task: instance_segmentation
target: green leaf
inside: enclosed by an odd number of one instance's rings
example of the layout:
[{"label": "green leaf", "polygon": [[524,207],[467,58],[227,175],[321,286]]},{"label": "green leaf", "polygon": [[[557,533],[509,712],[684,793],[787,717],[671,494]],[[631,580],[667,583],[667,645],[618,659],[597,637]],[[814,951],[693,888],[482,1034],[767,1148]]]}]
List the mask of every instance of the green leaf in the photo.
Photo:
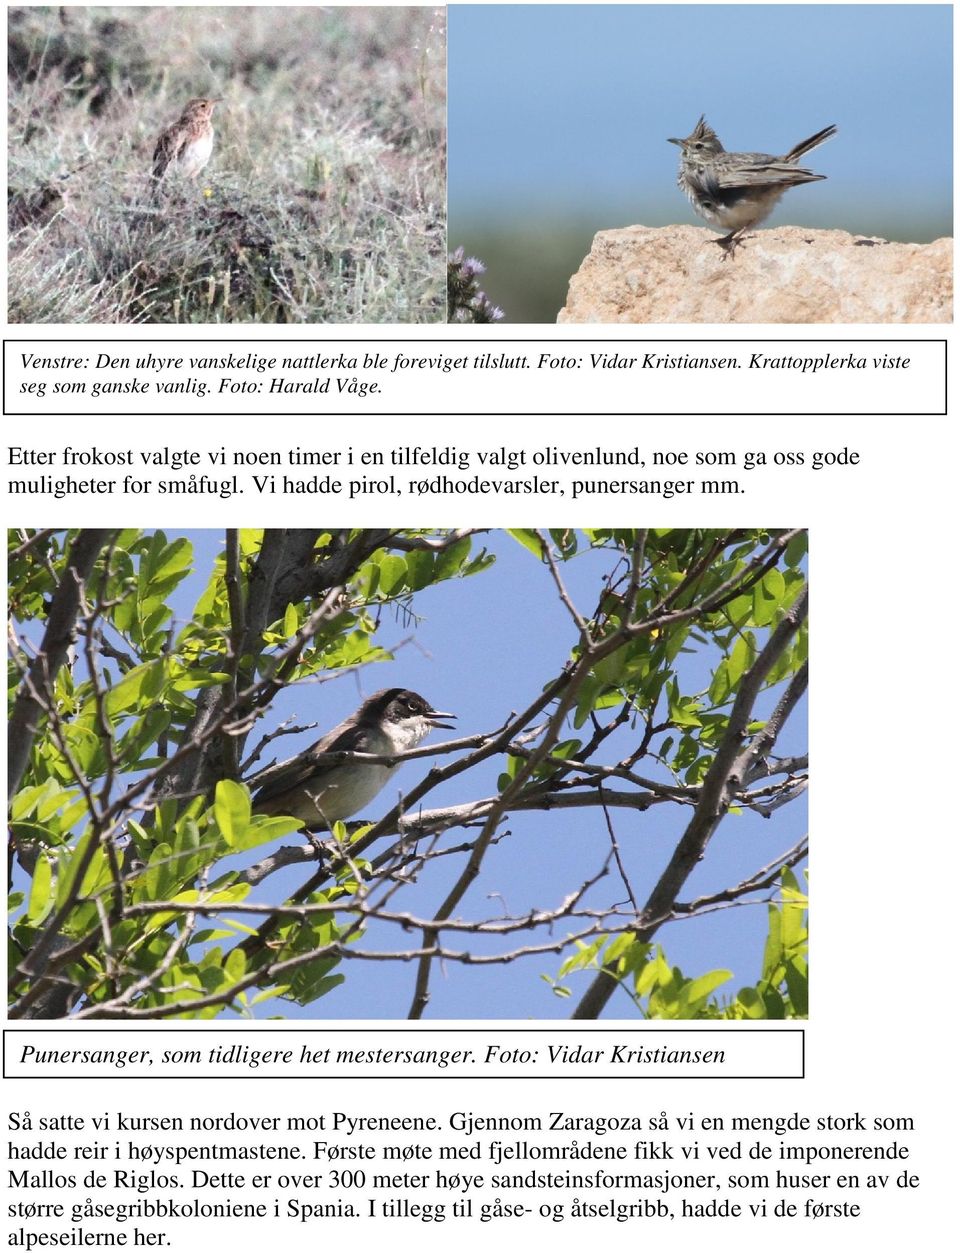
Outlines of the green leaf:
[{"label": "green leaf", "polygon": [[149,637],[155,634],[172,616],[172,610],[166,605],[161,603],[152,610],[145,618],[142,624],[142,633],[144,637]]},{"label": "green leaf", "polygon": [[405,559],[397,554],[385,554],[379,559],[380,575],[380,590],[383,595],[392,596],[402,590],[406,582],[407,566]]},{"label": "green leaf", "polygon": [[584,681],[578,694],[576,710],[574,718],[574,728],[579,729],[594,710],[601,695],[606,685],[596,676],[590,675]]},{"label": "green leaf", "polygon": [[799,1017],[806,1017],[808,1013],[808,982],[805,964],[791,961],[785,967],[784,977],[793,1013]]},{"label": "green leaf", "polygon": [[[148,582],[153,592],[170,591],[190,571],[193,553],[190,541],[182,537],[168,544],[157,545],[157,551],[151,553],[151,559],[147,566],[148,574]],[[155,539],[164,539],[163,532],[157,532]]]},{"label": "green leaf", "polygon": [[91,857],[82,880],[79,893],[80,897],[90,897],[95,895],[100,889],[108,886],[112,881],[112,877],[109,859],[102,845],[98,845]]},{"label": "green leaf", "polygon": [[231,853],[238,853],[252,849],[302,829],[304,825],[302,820],[286,817],[268,818],[255,814],[242,834],[236,834],[230,848]]},{"label": "green leaf", "polygon": [[699,703],[695,697],[681,697],[676,680],[671,679],[668,689],[668,696],[669,718],[671,723],[678,727],[698,727],[702,725],[697,712]]},{"label": "green leaf", "polygon": [[542,561],[543,549],[541,540],[535,529],[520,528],[518,529],[507,529],[507,533],[536,557]]},{"label": "green leaf", "polygon": [[588,944],[583,941],[576,941],[576,952],[562,962],[559,971],[559,977],[562,978],[571,972],[595,968],[598,964],[599,956],[606,941],[601,937]]},{"label": "green leaf", "polygon": [[162,900],[167,894],[165,890],[170,880],[169,869],[170,860],[173,856],[173,850],[170,844],[162,842],[153,847],[145,874],[145,883],[149,899],[156,900]]},{"label": "green leaf", "polygon": [[635,937],[628,932],[614,938],[609,944],[604,955],[605,962],[610,963],[619,959],[631,950],[637,943]]},{"label": "green leaf", "polygon": [[773,621],[780,607],[785,590],[785,581],[781,572],[775,568],[768,571],[753,589],[753,618],[756,625],[764,626]]},{"label": "green leaf", "polygon": [[195,668],[186,671],[177,678],[173,684],[174,691],[187,692],[195,690],[224,684],[229,681],[231,676],[224,672],[209,672]]},{"label": "green leaf", "polygon": [[782,923],[781,930],[783,949],[790,954],[805,937],[804,919],[805,909],[804,905],[785,901],[782,910]]},{"label": "green leaf", "polygon": [[235,947],[227,957],[224,968],[231,983],[237,983],[244,977],[247,967],[245,954],[241,948]]},{"label": "green leaf", "polygon": [[737,1000],[743,1011],[745,1017],[752,1019],[761,1019],[766,1017],[765,1007],[762,999],[756,989],[752,987],[743,987],[737,994]]},{"label": "green leaf", "polygon": [[141,694],[146,701],[154,700],[160,696],[166,683],[168,675],[168,666],[166,658],[161,658],[148,664],[141,686]]},{"label": "green leaf", "polygon": [[88,826],[73,848],[62,847],[57,850],[58,864],[56,882],[56,903],[58,908],[65,903],[72,890],[77,868],[86,858],[89,845],[95,838],[92,828]]},{"label": "green leaf", "polygon": [[657,986],[669,983],[672,973],[666,961],[662,952],[658,947],[655,955],[642,970],[635,983],[635,991],[638,996],[644,996],[653,991]]},{"label": "green leaf", "polygon": [[26,817],[32,812],[40,797],[44,796],[52,787],[55,791],[57,786],[53,779],[48,779],[43,784],[22,788],[11,801],[10,814],[13,821],[20,821]]},{"label": "green leaf", "polygon": [[551,757],[557,759],[564,760],[576,757],[582,745],[581,741],[577,739],[568,739],[558,743],[551,751]]},{"label": "green leaf", "polygon": [[806,531],[802,531],[791,539],[787,545],[785,551],[785,559],[788,565],[793,567],[797,566],[807,552],[808,544],[808,536]]},{"label": "green leaf", "polygon": [[578,539],[576,530],[572,528],[561,529],[552,527],[549,532],[551,539],[565,561],[574,556],[578,550]]},{"label": "green leaf", "polygon": [[726,607],[725,612],[728,619],[735,627],[741,627],[750,619],[753,612],[753,599],[750,595],[744,594],[733,599]]},{"label": "green leaf", "polygon": [[[83,774],[88,775],[94,773],[94,767],[101,753],[101,745],[99,736],[89,727],[78,723],[65,727],[64,737],[71,753]],[[40,815],[40,807],[37,814]]]},{"label": "green leaf", "polygon": [[134,819],[130,817],[127,826],[137,852],[141,858],[145,858],[148,854],[150,846],[150,836],[144,827]]},{"label": "green leaf", "polygon": [[727,662],[728,673],[731,689],[735,687],[746,670],[752,665],[755,658],[756,649],[751,635],[742,635],[736,641]]},{"label": "green leaf", "polygon": [[420,550],[416,550],[406,555],[407,575],[407,583],[411,591],[418,591],[428,586],[433,582],[434,576],[435,561],[432,553]]},{"label": "green leaf", "polygon": [[460,573],[463,577],[471,576],[481,572],[496,563],[496,556],[482,548],[480,553],[462,566]]},{"label": "green leaf", "polygon": [[288,986],[287,999],[293,999],[299,1004],[304,1006],[312,1003],[328,993],[345,981],[345,976],[341,974],[311,978],[308,972],[304,972],[302,978],[298,980],[296,986],[292,983]]},{"label": "green leaf", "polygon": [[54,898],[52,891],[52,863],[46,855],[41,854],[38,858],[35,868],[31,887],[27,912],[27,916],[31,922],[38,923],[44,918],[53,906]]},{"label": "green leaf", "polygon": [[710,703],[716,706],[721,704],[727,697],[731,690],[730,666],[727,659],[721,659],[713,676],[708,692]]},{"label": "green leaf", "polygon": [[608,656],[597,662],[593,668],[594,672],[604,685],[615,686],[620,684],[630,658],[631,651],[628,645],[623,645]]},{"label": "green leaf", "polygon": [[762,580],[766,591],[769,596],[779,602],[782,598],[785,592],[786,584],[783,573],[778,568],[774,568],[766,572]]},{"label": "green leaf", "polygon": [[250,1004],[254,1006],[267,1000],[285,996],[289,991],[289,985],[283,984],[259,993],[251,999]]},{"label": "green leaf", "polygon": [[684,992],[685,998],[688,1004],[692,1005],[696,1002],[704,1000],[718,987],[733,977],[732,972],[724,970],[714,970],[692,980],[685,985]]},{"label": "green leaf", "polygon": [[[105,706],[107,714],[113,717],[137,706],[140,700],[142,688],[149,673],[154,670],[157,663],[152,662],[141,666],[133,667],[105,696]],[[95,715],[96,709],[95,703],[91,700],[84,705],[83,716],[89,717]]]},{"label": "green leaf", "polygon": [[455,576],[460,573],[462,565],[469,555],[471,547],[471,541],[469,536],[465,536],[440,552],[437,556],[435,567],[435,581],[438,582]]},{"label": "green leaf", "polygon": [[251,815],[251,802],[248,790],[243,786],[231,780],[222,780],[216,785],[214,807],[214,818],[218,829],[226,843],[234,849],[249,827]]}]

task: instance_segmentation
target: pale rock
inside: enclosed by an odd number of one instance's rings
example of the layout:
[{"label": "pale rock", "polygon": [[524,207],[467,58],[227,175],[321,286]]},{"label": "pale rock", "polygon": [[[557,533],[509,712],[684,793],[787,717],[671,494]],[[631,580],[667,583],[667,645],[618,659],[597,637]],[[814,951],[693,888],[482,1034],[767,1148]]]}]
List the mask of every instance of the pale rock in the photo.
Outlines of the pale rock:
[{"label": "pale rock", "polygon": [[556,320],[561,323],[932,323],[952,321],[952,239],[942,238],[927,244],[898,243],[831,230],[792,227],[762,228],[751,234],[730,260],[716,243],[717,233],[693,226],[631,227],[598,232],[587,257],[571,280],[566,305]]}]

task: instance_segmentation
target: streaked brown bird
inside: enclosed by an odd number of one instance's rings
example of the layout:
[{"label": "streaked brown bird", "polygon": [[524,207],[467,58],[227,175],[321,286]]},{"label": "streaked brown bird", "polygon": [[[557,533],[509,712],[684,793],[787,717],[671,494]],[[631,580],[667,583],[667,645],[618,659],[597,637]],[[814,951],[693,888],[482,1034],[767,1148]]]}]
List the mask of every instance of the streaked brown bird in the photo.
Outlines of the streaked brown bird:
[{"label": "streaked brown bird", "polygon": [[184,177],[195,178],[208,163],[213,149],[214,131],[211,119],[213,110],[221,98],[196,98],[188,102],[179,118],[160,135],[154,148],[152,170],[153,177],[158,180],[162,179],[172,171]]}]

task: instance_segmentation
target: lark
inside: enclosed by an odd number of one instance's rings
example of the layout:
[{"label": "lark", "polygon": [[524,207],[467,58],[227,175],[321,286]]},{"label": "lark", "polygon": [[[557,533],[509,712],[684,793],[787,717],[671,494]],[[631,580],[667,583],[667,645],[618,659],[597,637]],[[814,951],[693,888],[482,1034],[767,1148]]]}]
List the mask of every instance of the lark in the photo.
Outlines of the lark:
[{"label": "lark", "polygon": [[670,138],[668,142],[678,145],[682,153],[677,184],[691,202],[695,211],[715,228],[728,230],[728,234],[713,242],[723,248],[726,260],[731,258],[747,232],[763,222],[789,188],[826,178],[798,165],[799,159],[838,133],[835,125],[827,126],[781,155],[752,152],[727,152],[716,134],[702,115],[690,136],[683,138]]},{"label": "lark", "polygon": [[180,117],[159,136],[154,150],[152,170],[154,179],[159,181],[172,172],[187,178],[195,179],[209,161],[213,149],[214,131],[211,118],[214,107],[220,98],[195,98],[187,103]]}]

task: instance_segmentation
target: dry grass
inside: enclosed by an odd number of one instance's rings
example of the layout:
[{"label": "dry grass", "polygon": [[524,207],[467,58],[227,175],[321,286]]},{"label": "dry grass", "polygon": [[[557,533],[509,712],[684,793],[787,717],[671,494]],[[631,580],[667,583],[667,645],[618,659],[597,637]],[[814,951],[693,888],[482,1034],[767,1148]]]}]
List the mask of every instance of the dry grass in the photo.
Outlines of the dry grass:
[{"label": "dry grass", "polygon": [[[415,8],[263,8],[10,9],[9,242],[9,319],[13,322],[441,322],[445,315],[445,30],[443,10]],[[173,186],[156,199],[149,176],[152,145],[189,97],[223,96],[215,116],[217,136],[212,160],[194,185]]]}]

